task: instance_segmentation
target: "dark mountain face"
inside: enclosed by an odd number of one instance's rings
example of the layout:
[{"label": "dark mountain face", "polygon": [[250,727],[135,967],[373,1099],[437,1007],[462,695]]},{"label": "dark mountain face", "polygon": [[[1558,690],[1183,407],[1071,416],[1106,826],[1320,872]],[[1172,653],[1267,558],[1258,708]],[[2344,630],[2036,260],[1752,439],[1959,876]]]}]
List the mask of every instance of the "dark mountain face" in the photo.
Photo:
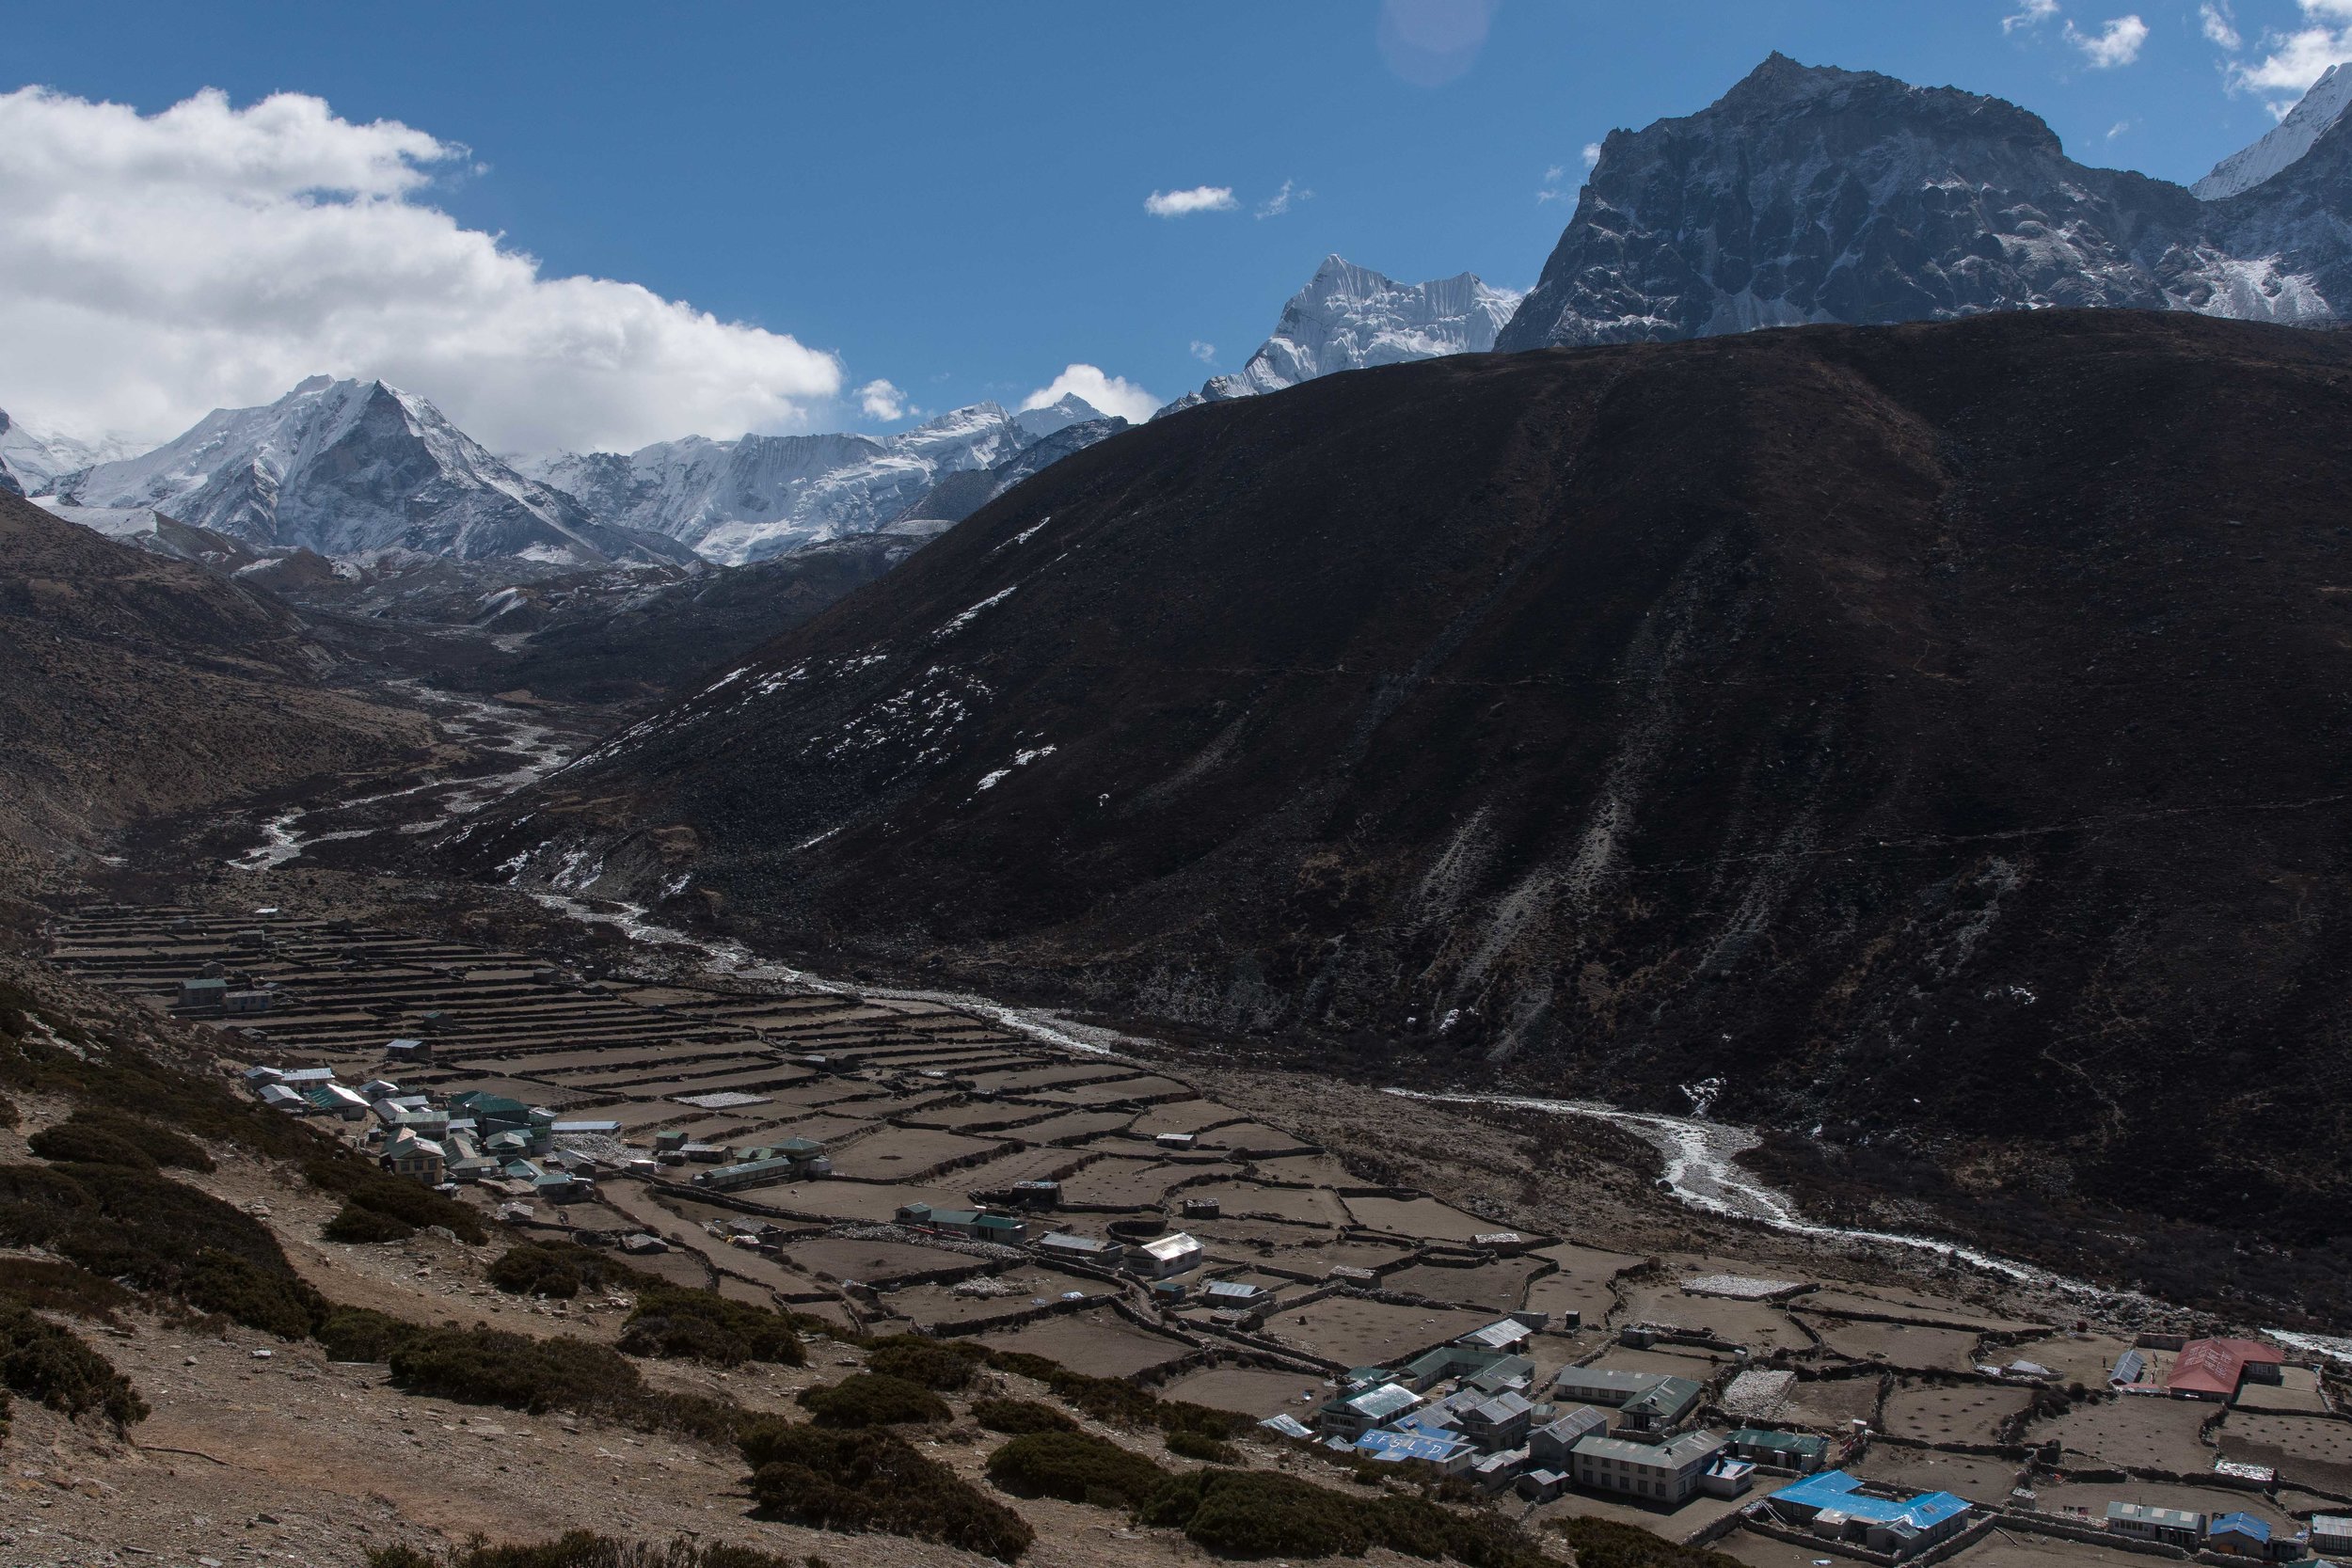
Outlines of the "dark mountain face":
[{"label": "dark mountain face", "polygon": [[2340,519],[2352,467],[2352,345],[2331,335],[2123,310],[2020,314],[1891,329],[1824,328],[1572,353],[1466,356],[1367,372],[1162,420],[1060,462],[829,612],[513,804],[507,829],[472,834],[485,868],[522,854],[526,883],[593,847],[606,895],[651,897],[684,875],[739,928],[782,945],[1294,1043],[1335,1067],[1585,1093],[1678,1109],[1710,1079],[1717,1113],[1905,1148],[2028,1150],[1971,1167],[2035,1193],[2218,1209],[2286,1234],[2343,1197],[2352,1079],[2344,1036],[2352,932],[2352,542]]},{"label": "dark mountain face", "polygon": [[1609,135],[1558,247],[1496,345],[1502,350],[1672,340],[1802,323],[1885,324],[2055,306],[2176,309],[2233,318],[2294,323],[2330,319],[2352,293],[2352,239],[2339,214],[2352,215],[2328,158],[2352,157],[2352,128],[2337,126],[2303,162],[2230,201],[2208,203],[2164,181],[2076,164],[2040,118],[2003,101],[1949,88],[1921,88],[1875,73],[1807,66],[1776,55],[1706,111]]},{"label": "dark mountain face", "polygon": [[335,770],[390,765],[430,739],[421,717],[327,688],[335,659],[282,604],[195,564],[111,541],[12,496],[0,497],[0,894],[14,891],[23,879],[104,844],[114,833],[153,814],[194,810]]}]

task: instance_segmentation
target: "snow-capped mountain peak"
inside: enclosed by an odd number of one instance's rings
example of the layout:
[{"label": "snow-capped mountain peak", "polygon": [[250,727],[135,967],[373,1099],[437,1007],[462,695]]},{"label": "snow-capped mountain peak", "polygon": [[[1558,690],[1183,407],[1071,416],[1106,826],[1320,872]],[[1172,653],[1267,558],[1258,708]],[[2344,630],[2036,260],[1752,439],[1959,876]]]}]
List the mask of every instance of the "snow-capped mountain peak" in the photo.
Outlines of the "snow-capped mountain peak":
[{"label": "snow-capped mountain peak", "polygon": [[[719,442],[697,436],[652,445],[630,453],[560,453],[522,464],[530,474],[573,496],[597,518],[666,535],[715,562],[730,564],[769,558],[825,539],[874,531],[904,514],[947,476],[1004,465],[1040,438],[1024,421],[1050,412],[1041,409],[1017,418],[992,401],[951,410],[895,435],[747,436]],[[1102,418],[1080,400],[1064,399],[1091,420]]]},{"label": "snow-capped mountain peak", "polygon": [[2258,140],[2219,162],[2211,172],[2189,187],[2193,195],[2206,200],[2227,199],[2266,181],[2305,156],[2321,135],[2338,122],[2352,104],[2352,68],[2339,64],[2330,66],[2282,121]]},{"label": "snow-capped mountain peak", "polygon": [[1033,440],[1041,439],[1073,425],[1101,420],[1108,417],[1074,393],[1065,393],[1060,399],[1040,407],[1021,410],[1011,416],[1014,422]]},{"label": "snow-capped mountain peak", "polygon": [[25,422],[0,410],[0,489],[22,495],[38,494],[57,477],[137,450],[118,437],[90,443]]},{"label": "snow-capped mountain peak", "polygon": [[1512,291],[1496,288],[1467,273],[1416,284],[1404,284],[1332,254],[1326,257],[1307,285],[1286,303],[1275,330],[1238,373],[1218,376],[1162,411],[1278,390],[1337,372],[1490,349],[1522,296]]},{"label": "snow-capped mountain peak", "polygon": [[378,381],[339,380],[321,375],[308,378],[274,404],[214,411],[179,437],[137,457],[103,463],[56,477],[45,487],[68,507],[147,508],[251,544],[308,547],[329,556],[361,556],[397,549],[466,558],[519,553],[585,564],[613,559],[683,559],[675,546],[599,527],[572,498],[516,472],[455,426],[428,401]]}]

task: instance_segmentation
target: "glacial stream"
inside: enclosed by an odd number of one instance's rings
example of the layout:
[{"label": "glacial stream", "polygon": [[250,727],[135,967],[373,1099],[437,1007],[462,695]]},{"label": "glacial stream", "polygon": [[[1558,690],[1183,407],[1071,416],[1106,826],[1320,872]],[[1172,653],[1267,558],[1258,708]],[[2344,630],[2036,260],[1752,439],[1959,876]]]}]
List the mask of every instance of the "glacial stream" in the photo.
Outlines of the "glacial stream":
[{"label": "glacial stream", "polygon": [[[1650,1143],[1663,1156],[1663,1187],[1677,1200],[1698,1211],[1750,1221],[1790,1235],[1897,1248],[1968,1267],[2065,1297],[2109,1307],[2165,1306],[2135,1292],[2112,1291],[1945,1239],[1807,1221],[1790,1197],[1737,1164],[1738,1156],[1761,1142],[1754,1130],[1698,1118],[1628,1110],[1595,1101],[1467,1093],[1433,1093],[1390,1088],[1390,1095],[1438,1104],[1485,1105],[1612,1122]],[[518,766],[507,772],[459,780],[435,780],[382,795],[280,815],[262,825],[263,844],[230,863],[256,870],[298,859],[307,844],[366,835],[373,827],[302,834],[305,819],[366,807],[405,795],[426,796],[427,816],[395,831],[427,832],[539,779],[564,760],[564,743],[535,717],[497,703],[457,699],[419,687],[416,695],[444,711],[437,717],[452,738],[480,744],[497,737]],[[1052,1047],[1096,1055],[1116,1053],[1125,1037],[1040,1009],[1013,1006],[971,994],[836,982],[757,956],[739,941],[700,937],[651,922],[642,906],[601,900],[602,907],[560,892],[532,892],[542,906],[585,924],[606,925],[646,946],[684,948],[700,955],[702,971],[715,977],[896,1001],[924,1002],[970,1011]],[[2266,1336],[2287,1349],[2352,1364],[2352,1338],[2271,1329]]]}]

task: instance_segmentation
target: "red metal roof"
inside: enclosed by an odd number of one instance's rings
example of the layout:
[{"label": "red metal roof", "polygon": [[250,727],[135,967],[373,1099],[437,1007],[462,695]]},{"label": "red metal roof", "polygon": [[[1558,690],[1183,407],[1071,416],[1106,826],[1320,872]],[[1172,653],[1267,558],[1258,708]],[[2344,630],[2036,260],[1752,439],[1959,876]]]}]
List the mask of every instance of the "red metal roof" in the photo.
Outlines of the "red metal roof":
[{"label": "red metal roof", "polygon": [[2249,1362],[2279,1363],[2284,1360],[2281,1352],[2254,1340],[2212,1338],[2189,1341],[2179,1354],[2167,1379],[2167,1387],[2179,1392],[2217,1394],[2226,1397],[2235,1394]]}]

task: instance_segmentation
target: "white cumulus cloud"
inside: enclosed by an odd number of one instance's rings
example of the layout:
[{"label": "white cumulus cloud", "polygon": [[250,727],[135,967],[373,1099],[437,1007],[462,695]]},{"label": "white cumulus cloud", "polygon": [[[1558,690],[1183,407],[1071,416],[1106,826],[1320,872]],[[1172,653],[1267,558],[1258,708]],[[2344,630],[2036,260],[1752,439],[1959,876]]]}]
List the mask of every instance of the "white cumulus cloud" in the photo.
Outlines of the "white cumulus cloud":
[{"label": "white cumulus cloud", "polygon": [[1581,150],[1582,160],[1588,171],[1597,165],[1602,154],[1602,144],[1598,142],[1588,142]]},{"label": "white cumulus cloud", "polygon": [[2227,51],[2234,52],[2243,47],[2243,39],[2235,24],[2233,13],[2227,0],[2207,0],[2199,7],[2201,31],[2207,40]]},{"label": "white cumulus cloud", "polygon": [[2138,15],[2132,14],[2107,21],[2095,32],[2083,32],[2070,21],[2065,26],[2065,38],[2079,51],[2093,69],[2111,69],[2128,65],[2136,61],[2150,33],[2150,28]]},{"label": "white cumulus cloud", "polygon": [[1172,191],[1154,190],[1145,200],[1144,207],[1149,214],[1165,218],[1180,217],[1199,213],[1232,211],[1238,206],[1231,187],[1203,185],[1191,188]]},{"label": "white cumulus cloud", "polygon": [[1068,365],[1052,382],[1028,395],[1020,405],[1025,410],[1046,407],[1072,392],[1104,414],[1119,416],[1137,424],[1149,419],[1162,402],[1140,387],[1120,377],[1111,376],[1091,364],[1074,363]]},{"label": "white cumulus cloud", "polygon": [[843,385],[839,361],[786,335],[723,320],[629,282],[544,275],[537,261],[458,222],[425,199],[435,179],[469,170],[469,150],[397,122],[350,123],[317,97],[283,92],[240,108],[211,88],[157,114],[27,87],[0,100],[0,405],[66,430],[167,438],[215,407],[270,402],[311,372],[382,378],[429,397],[494,449],[628,448],[684,433],[796,429]]},{"label": "white cumulus cloud", "polygon": [[2036,27],[2058,15],[2060,8],[2059,0],[2023,0],[2019,10],[2001,19],[2001,28],[2004,35]]},{"label": "white cumulus cloud", "polygon": [[1194,340],[1190,343],[1190,352],[1193,357],[1205,364],[1215,364],[1216,357],[1216,350],[1214,344],[1203,341]]},{"label": "white cumulus cloud", "polygon": [[2265,32],[2259,42],[2264,53],[2257,60],[2230,62],[2226,74],[2230,90],[2263,96],[2275,116],[2283,117],[2327,69],[2352,59],[2352,0],[2298,0],[2304,24],[2283,32]]},{"label": "white cumulus cloud", "polygon": [[871,419],[886,421],[897,420],[906,416],[908,410],[904,392],[887,379],[875,379],[856,389],[863,414]]},{"label": "white cumulus cloud", "polygon": [[1285,179],[1277,193],[1257,207],[1255,216],[1261,219],[1281,215],[1289,211],[1295,204],[1312,199],[1314,194],[1311,190],[1296,186],[1291,179]]}]

